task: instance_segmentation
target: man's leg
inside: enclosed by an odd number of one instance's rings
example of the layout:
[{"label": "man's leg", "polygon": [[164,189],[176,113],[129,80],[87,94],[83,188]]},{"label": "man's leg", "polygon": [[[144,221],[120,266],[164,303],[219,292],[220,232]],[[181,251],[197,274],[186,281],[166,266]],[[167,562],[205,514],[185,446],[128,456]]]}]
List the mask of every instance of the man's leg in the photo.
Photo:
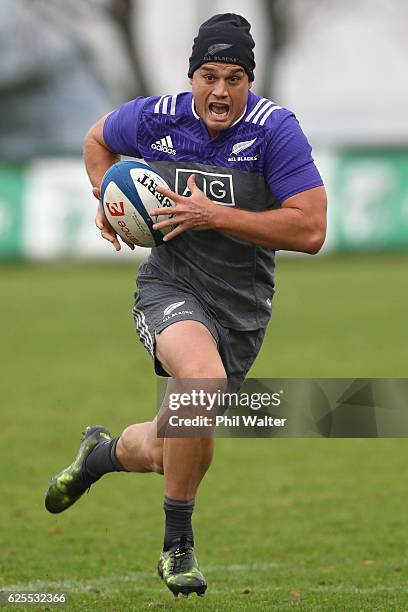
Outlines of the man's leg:
[{"label": "man's leg", "polygon": [[[182,321],[167,328],[156,338],[156,354],[165,369],[173,378],[185,380],[208,379],[207,387],[214,391],[218,390],[222,381],[226,380],[226,374],[214,338],[204,325],[195,321]],[[165,482],[165,495],[174,499],[190,499],[194,497],[198,487],[211,462],[213,454],[213,437],[199,438],[178,438],[170,437],[164,439],[163,458],[163,463]]]},{"label": "man's leg", "polygon": [[[160,557],[158,568],[159,573],[171,591],[176,595],[181,592],[184,596],[192,592],[203,595],[207,587],[205,579],[198,567],[194,552],[194,539],[191,519],[194,507],[196,491],[211,462],[213,454],[213,437],[196,438],[165,437],[163,448],[163,469],[165,481],[164,509],[166,517],[163,550]],[[193,384],[198,378],[205,386],[206,391],[214,392],[223,389],[226,375],[214,338],[204,325],[195,321],[181,321],[170,326],[156,337],[156,356],[164,368],[173,378],[169,386],[177,385],[179,380],[186,390],[190,389],[188,381]]]},{"label": "man's leg", "polygon": [[[165,497],[166,527],[160,572],[173,592],[187,594],[193,591],[203,594],[207,586],[197,566],[192,547],[194,542],[191,525],[191,516],[194,506],[195,493],[212,460],[213,450],[213,438],[168,438],[162,439],[157,437],[157,418],[152,421],[129,426],[118,439],[112,439],[108,431],[102,427],[87,428],[77,458],[74,463],[52,479],[46,498],[46,507],[51,512],[61,512],[74,503],[88,487],[105,473],[115,471],[154,472],[165,473]],[[208,379],[207,389],[220,390],[220,382],[226,381],[226,374],[213,336],[203,324],[195,321],[181,321],[170,326],[156,336],[156,355],[166,371],[176,379]],[[167,570],[174,567],[174,560],[164,554],[180,543],[188,546],[183,554],[193,567],[191,571],[169,576]],[[182,571],[183,567],[178,553],[178,566]],[[197,577],[204,582],[197,587]],[[177,583],[182,576],[182,584]]]},{"label": "man's leg", "polygon": [[[165,485],[164,497],[165,529],[163,548],[158,566],[159,574],[173,593],[187,595],[191,592],[204,593],[206,589],[206,582],[198,567],[194,552],[194,539],[191,521],[197,489],[211,462],[213,454],[213,437],[197,438],[157,437],[157,418],[151,423],[144,423],[127,427],[117,443],[116,455],[121,464],[130,471],[154,471],[164,473]],[[195,321],[181,321],[168,327],[156,337],[156,356],[164,368],[173,378],[169,381],[167,394],[177,388],[178,381],[182,381],[185,391],[189,388],[188,380],[203,382],[207,391],[213,392],[224,389],[226,374],[213,336],[203,324]],[[165,415],[167,408],[166,397],[163,403]]]},{"label": "man's leg", "polygon": [[[116,448],[116,458],[127,471],[138,472],[154,472],[165,473],[165,494],[169,496],[192,497],[211,462],[213,451],[213,442],[211,438],[169,438],[165,439],[157,437],[157,417],[153,421],[131,425],[125,429],[119,438]],[[181,321],[168,327],[156,337],[156,355],[166,371],[174,378],[183,379],[208,379],[216,381],[217,387],[220,380],[226,380],[226,374],[213,337],[204,325],[195,321]],[[187,465],[180,465],[185,454],[188,458]]]},{"label": "man's leg", "polygon": [[157,437],[157,417],[152,421],[130,425],[124,430],[119,438],[116,448],[116,456],[118,460],[125,469],[130,472],[155,472],[163,474],[163,439]]},{"label": "man's leg", "polygon": [[[212,437],[200,438],[157,438],[157,418],[150,422],[132,425],[125,429],[118,441],[116,448],[116,456],[121,465],[128,471],[142,472],[153,471],[165,474],[165,496],[167,500],[185,501],[190,509],[198,487],[211,462],[213,454],[213,441]],[[213,391],[218,390],[226,375],[214,338],[204,325],[195,321],[181,321],[166,328],[156,339],[156,355],[164,368],[173,378],[187,380],[208,379],[208,385]],[[185,528],[183,532],[180,518],[181,506],[177,503],[174,512],[176,519],[172,522],[171,502],[165,501],[166,511],[166,530],[164,548],[170,548],[173,540],[185,536],[187,531],[191,536],[191,523],[186,515]],[[177,523],[181,528],[177,532]]]}]

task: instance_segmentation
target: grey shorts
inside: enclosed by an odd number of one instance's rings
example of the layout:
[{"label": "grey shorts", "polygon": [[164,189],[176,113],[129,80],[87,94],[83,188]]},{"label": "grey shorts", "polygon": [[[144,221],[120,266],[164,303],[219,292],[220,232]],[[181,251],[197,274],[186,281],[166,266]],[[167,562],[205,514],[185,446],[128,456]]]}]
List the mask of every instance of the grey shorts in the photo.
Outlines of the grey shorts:
[{"label": "grey shorts", "polygon": [[154,361],[155,373],[160,376],[169,376],[155,355],[155,336],[172,324],[184,320],[192,320],[200,322],[210,331],[216,342],[229,382],[229,388],[240,386],[258,354],[265,334],[265,328],[247,331],[236,330],[222,326],[199,299],[183,287],[165,281],[150,275],[139,275],[133,310],[133,316],[137,334]]}]

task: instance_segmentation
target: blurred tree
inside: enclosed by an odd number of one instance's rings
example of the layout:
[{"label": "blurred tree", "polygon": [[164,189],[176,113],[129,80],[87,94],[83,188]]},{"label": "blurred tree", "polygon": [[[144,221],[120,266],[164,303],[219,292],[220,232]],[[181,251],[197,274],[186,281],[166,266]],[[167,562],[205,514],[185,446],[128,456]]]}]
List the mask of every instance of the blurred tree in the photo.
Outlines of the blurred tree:
[{"label": "blurred tree", "polygon": [[27,0],[30,5],[30,10],[36,10],[48,24],[65,38],[69,38],[81,53],[83,60],[104,89],[108,92],[115,106],[130,98],[144,93],[145,88],[142,70],[138,68],[134,37],[130,32],[131,24],[138,9],[138,2],[123,0],[74,0],[70,2],[63,0]]},{"label": "blurred tree", "polygon": [[148,86],[146,81],[140,56],[136,48],[134,30],[133,32],[132,23],[137,21],[137,15],[139,10],[138,3],[133,0],[111,0],[111,4],[107,8],[111,17],[116,24],[121,34],[123,41],[133,72],[135,85],[134,90],[129,97],[144,96],[149,96]]},{"label": "blurred tree", "polygon": [[264,73],[259,81],[260,85],[260,94],[267,98],[274,96],[276,67],[278,57],[289,40],[290,26],[290,19],[288,3],[284,0],[263,0],[263,9],[268,26],[271,34],[267,39],[267,49],[266,56],[271,59],[265,63]]},{"label": "blurred tree", "polygon": [[21,162],[42,155],[65,154],[80,154],[84,135],[96,118],[111,109],[113,100],[89,57],[86,46],[81,44],[75,29],[63,26],[49,11],[42,11],[41,3],[27,0],[1,0],[0,5],[0,159]]}]

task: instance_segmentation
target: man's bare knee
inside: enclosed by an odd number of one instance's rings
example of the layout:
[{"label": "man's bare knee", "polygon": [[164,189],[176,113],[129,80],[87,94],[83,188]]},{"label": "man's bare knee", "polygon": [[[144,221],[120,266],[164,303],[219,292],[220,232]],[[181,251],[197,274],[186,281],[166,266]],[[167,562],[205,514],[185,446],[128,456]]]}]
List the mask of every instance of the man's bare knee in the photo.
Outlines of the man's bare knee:
[{"label": "man's bare knee", "polygon": [[218,352],[216,341],[207,327],[200,322],[187,320],[175,323],[156,336],[156,354],[165,369],[173,378],[198,379],[226,379],[226,373],[220,356]]},{"label": "man's bare knee", "polygon": [[218,367],[216,364],[212,365],[212,364],[197,362],[199,363],[191,363],[180,367],[177,378],[188,379],[198,379],[220,381],[220,384],[228,378],[222,364]]}]

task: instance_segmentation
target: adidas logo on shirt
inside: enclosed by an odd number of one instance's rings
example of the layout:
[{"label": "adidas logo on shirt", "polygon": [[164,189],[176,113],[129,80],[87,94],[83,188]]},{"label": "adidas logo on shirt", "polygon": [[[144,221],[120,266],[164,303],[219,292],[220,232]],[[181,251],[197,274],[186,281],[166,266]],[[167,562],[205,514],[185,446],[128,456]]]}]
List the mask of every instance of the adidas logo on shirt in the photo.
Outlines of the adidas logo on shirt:
[{"label": "adidas logo on shirt", "polygon": [[176,155],[176,151],[173,147],[173,145],[172,140],[170,135],[166,135],[168,136],[162,138],[154,143],[151,144],[151,148],[159,151],[173,155]]}]

